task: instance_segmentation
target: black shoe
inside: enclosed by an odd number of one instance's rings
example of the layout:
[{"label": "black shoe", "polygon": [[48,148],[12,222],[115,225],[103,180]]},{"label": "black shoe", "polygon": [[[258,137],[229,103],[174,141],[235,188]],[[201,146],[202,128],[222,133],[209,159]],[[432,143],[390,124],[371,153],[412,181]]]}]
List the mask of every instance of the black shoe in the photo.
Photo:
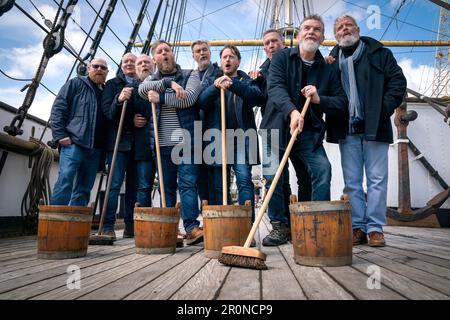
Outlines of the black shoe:
[{"label": "black shoe", "polygon": [[276,246],[284,244],[288,242],[288,239],[286,235],[287,233],[286,229],[288,229],[287,225],[283,223],[279,222],[272,222],[272,226],[273,228],[271,232],[264,238],[262,242],[263,246]]},{"label": "black shoe", "polygon": [[125,227],[123,234],[123,238],[134,238],[134,228],[129,228]]}]

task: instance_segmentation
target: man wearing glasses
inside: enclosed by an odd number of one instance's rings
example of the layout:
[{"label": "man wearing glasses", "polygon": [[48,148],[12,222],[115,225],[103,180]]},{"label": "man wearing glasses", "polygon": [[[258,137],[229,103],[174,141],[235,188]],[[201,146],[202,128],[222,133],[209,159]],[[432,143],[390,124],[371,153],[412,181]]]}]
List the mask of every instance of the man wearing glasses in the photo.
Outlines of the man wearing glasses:
[{"label": "man wearing glasses", "polygon": [[60,150],[59,171],[58,179],[54,187],[53,194],[51,200],[51,205],[85,206],[89,203],[90,193],[93,186],[104,146],[104,119],[100,108],[103,87],[108,73],[107,63],[104,59],[96,58],[91,61],[87,76],[80,76],[72,79],[63,86],[55,99],[51,112],[51,125],[53,140],[59,143]]}]

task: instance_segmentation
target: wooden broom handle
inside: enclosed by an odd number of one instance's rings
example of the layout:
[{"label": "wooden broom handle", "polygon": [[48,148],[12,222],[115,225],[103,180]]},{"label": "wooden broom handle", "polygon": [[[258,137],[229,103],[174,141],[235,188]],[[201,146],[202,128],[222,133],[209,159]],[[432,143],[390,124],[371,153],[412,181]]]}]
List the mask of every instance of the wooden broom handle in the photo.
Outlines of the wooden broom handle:
[{"label": "wooden broom handle", "polygon": [[[276,172],[275,176],[259,210],[258,214],[253,225],[244,245],[245,248],[249,248],[252,240],[255,234],[261,220],[267,208],[274,191],[288,159],[294,143],[299,132],[297,128],[292,135],[289,142],[280,164]],[[304,118],[311,100],[309,96],[306,100],[302,110],[301,115]]]},{"label": "wooden broom handle", "polygon": [[128,100],[124,100],[122,108],[119,122],[117,134],[111,162],[108,172],[107,184],[103,204],[99,225],[98,232],[96,233],[100,234],[103,230],[104,219],[107,209],[110,192],[112,181],[113,174],[114,172],[118,149],[120,143],[123,125],[126,111],[127,107]]},{"label": "wooden broom handle", "polygon": [[227,164],[226,141],[226,122],[225,111],[226,113],[225,106],[225,91],[222,87],[220,90],[221,112],[221,127],[222,149],[222,194],[223,200],[222,204],[227,206]]},{"label": "wooden broom handle", "polygon": [[165,194],[163,174],[161,162],[161,158],[159,141],[159,137],[157,120],[156,111],[156,107],[155,103],[152,102],[152,114],[154,129],[155,144],[157,159],[158,174],[159,178],[160,190],[162,207],[164,208],[166,207],[166,203]]}]

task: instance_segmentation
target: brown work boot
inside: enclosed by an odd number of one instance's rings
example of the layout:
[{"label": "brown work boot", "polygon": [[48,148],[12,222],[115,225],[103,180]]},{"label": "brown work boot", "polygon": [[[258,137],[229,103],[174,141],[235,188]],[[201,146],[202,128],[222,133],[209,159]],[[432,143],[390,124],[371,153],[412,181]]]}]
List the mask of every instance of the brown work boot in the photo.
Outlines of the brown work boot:
[{"label": "brown work boot", "polygon": [[374,247],[381,247],[385,246],[385,242],[384,235],[382,232],[378,232],[374,231],[369,233],[369,243],[368,241],[369,246]]},{"label": "brown work boot", "polygon": [[199,243],[203,241],[203,228],[201,227],[195,227],[189,232],[187,232],[186,237],[186,244],[189,245],[193,245]]},{"label": "brown work boot", "polygon": [[366,233],[364,232],[360,229],[353,229],[353,245],[356,245],[365,244],[368,242]]}]

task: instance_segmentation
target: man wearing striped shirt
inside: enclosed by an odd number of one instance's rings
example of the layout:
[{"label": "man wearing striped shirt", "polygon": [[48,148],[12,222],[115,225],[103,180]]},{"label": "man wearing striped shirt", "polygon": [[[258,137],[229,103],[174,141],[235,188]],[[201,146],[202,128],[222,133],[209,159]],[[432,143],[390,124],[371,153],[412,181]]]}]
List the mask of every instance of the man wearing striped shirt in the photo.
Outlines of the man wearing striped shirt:
[{"label": "man wearing striped shirt", "polygon": [[[182,70],[180,66],[176,64],[174,55],[170,46],[167,42],[161,40],[152,45],[152,51],[153,59],[159,70],[139,86],[139,94],[144,98],[157,105],[157,114],[159,138],[161,153],[162,170],[164,174],[164,181],[167,207],[175,207],[177,197],[176,192],[178,186],[181,200],[181,215],[186,233],[186,243],[190,245],[203,241],[203,231],[198,220],[199,213],[197,183],[198,185],[198,166],[193,163],[193,155],[183,155],[183,160],[179,163],[171,156],[176,145],[194,143],[194,121],[198,119],[198,114],[193,106],[199,94],[201,86],[198,71]],[[189,148],[183,148],[193,150],[193,146]],[[179,156],[178,151],[175,156]]]}]

